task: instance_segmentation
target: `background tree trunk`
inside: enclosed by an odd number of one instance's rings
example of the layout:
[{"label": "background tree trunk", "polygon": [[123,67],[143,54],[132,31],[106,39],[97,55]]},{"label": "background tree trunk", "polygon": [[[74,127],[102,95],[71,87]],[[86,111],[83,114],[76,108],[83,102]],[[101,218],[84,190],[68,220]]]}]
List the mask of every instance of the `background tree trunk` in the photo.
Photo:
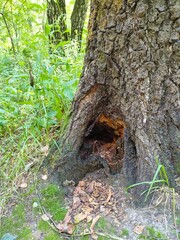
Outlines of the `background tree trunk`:
[{"label": "background tree trunk", "polygon": [[78,38],[77,39],[81,46],[82,35],[84,24],[85,19],[87,11],[89,0],[76,0],[74,6],[73,11],[71,17],[71,38],[74,39]]},{"label": "background tree trunk", "polygon": [[[180,137],[179,80],[180,72],[179,68],[180,52],[179,32],[180,12],[180,2],[176,0],[171,1],[161,0],[155,0],[151,1],[141,0],[125,1],[123,5],[120,0],[92,0],[90,14],[88,42],[83,72],[78,90],[73,103],[71,118],[66,134],[61,142],[62,156],[56,169],[61,181],[68,179],[73,179],[77,181],[88,172],[103,166],[108,166],[111,172],[117,172],[123,166],[129,184],[137,182],[151,180],[157,168],[155,155],[165,167],[172,184],[174,184],[174,179],[180,172],[180,156],[179,151]],[[57,151],[49,155],[54,158],[59,157],[59,152]]]},{"label": "background tree trunk", "polygon": [[68,40],[68,33],[66,32],[67,28],[66,23],[66,11],[65,0],[58,0],[56,1],[52,0],[48,0],[47,3],[47,15],[48,23],[53,26],[52,27],[51,30],[52,34],[50,34],[49,38],[52,44],[57,44],[61,41],[65,41]]}]

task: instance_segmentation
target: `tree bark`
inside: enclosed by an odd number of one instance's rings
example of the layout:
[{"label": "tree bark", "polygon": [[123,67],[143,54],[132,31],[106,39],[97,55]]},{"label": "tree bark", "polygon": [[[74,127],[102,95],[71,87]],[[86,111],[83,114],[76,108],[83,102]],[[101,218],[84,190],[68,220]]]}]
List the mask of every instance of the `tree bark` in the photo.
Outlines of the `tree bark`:
[{"label": "tree bark", "polygon": [[73,11],[71,17],[71,38],[74,39],[78,38],[77,39],[80,45],[81,45],[82,35],[84,24],[85,19],[87,11],[89,0],[76,0],[74,6]]},{"label": "tree bark", "polygon": [[58,44],[61,41],[66,41],[68,40],[68,36],[66,22],[66,11],[65,0],[57,0],[59,1],[52,0],[48,0],[47,3],[47,16],[48,22],[51,26],[52,24],[51,33],[49,37],[50,41],[54,44]]},{"label": "tree bark", "polygon": [[129,184],[144,181],[152,180],[157,167],[155,156],[164,165],[168,173],[171,184],[175,186],[174,180],[180,173],[180,156],[179,152],[180,134],[179,81],[180,72],[179,68],[180,54],[179,28],[180,18],[180,2],[176,0],[169,1],[163,0],[134,0],[130,1],[112,0],[92,0],[91,5],[87,50],[82,77],[73,103],[69,126],[63,139],[59,141],[62,152],[61,158],[58,150],[50,153],[49,157],[60,158],[56,170],[60,180],[71,179],[78,181],[89,171],[102,167],[108,166],[110,172],[115,173],[123,168]]}]

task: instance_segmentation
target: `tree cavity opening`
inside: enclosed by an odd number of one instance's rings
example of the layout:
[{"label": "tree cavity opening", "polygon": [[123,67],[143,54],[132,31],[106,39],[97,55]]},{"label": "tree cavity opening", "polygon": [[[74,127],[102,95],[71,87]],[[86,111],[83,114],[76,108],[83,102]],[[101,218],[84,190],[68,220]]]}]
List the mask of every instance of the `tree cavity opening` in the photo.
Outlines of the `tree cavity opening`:
[{"label": "tree cavity opening", "polygon": [[80,150],[80,156],[82,160],[86,160],[90,158],[96,157],[102,167],[108,167],[110,172],[110,173],[114,174],[120,171],[122,167],[123,163],[124,153],[124,134],[125,124],[123,120],[119,118],[113,119],[102,113],[96,120],[91,123],[87,129],[84,140],[82,146]]}]

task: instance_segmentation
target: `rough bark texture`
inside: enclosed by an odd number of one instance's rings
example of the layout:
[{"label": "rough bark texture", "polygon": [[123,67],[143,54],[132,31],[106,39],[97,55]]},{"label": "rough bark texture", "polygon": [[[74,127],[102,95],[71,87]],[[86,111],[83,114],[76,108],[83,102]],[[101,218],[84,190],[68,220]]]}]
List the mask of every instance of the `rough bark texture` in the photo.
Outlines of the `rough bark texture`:
[{"label": "rough bark texture", "polygon": [[[137,182],[151,180],[157,168],[154,156],[158,156],[159,161],[165,166],[172,184],[174,184],[174,179],[180,172],[180,118],[179,97],[180,71],[179,67],[180,57],[179,25],[180,21],[180,0],[134,0],[130,1],[112,0],[92,0],[91,7],[87,50],[83,72],[78,90],[74,100],[70,124],[61,146],[63,150],[57,171],[61,181],[68,179],[78,180],[87,172],[102,166],[106,161],[109,168],[113,170],[108,161],[108,157],[102,154],[102,148],[106,149],[106,153],[112,153],[111,159],[118,156],[118,151],[113,155],[112,151],[114,143],[117,150],[119,141],[123,142],[124,151],[120,156],[126,176],[130,184]],[[107,147],[108,143],[112,143],[110,151]],[[100,146],[97,151],[97,142]],[[108,138],[108,132],[112,137]]]},{"label": "rough bark texture", "polygon": [[53,26],[51,30],[52,32],[49,37],[51,42],[54,44],[58,44],[61,41],[68,40],[68,33],[66,32],[67,28],[65,19],[66,15],[66,13],[65,0],[56,0],[58,1],[52,0],[47,0],[47,13],[48,23]]},{"label": "rough bark texture", "polygon": [[77,39],[81,44],[82,36],[82,35],[84,24],[85,19],[88,6],[89,0],[76,0],[74,6],[73,11],[71,17],[71,38],[73,39],[77,38]]}]

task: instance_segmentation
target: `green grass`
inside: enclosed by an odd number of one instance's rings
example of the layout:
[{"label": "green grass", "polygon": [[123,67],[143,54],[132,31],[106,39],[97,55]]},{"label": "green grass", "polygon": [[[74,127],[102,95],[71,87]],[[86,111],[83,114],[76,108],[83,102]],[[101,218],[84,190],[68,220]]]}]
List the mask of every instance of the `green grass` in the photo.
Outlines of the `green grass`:
[{"label": "green grass", "polygon": [[[43,147],[48,146],[52,139],[57,139],[63,131],[68,122],[70,106],[76,90],[82,70],[84,54],[86,33],[84,32],[83,37],[82,48],[80,52],[78,44],[75,40],[60,43],[59,46],[51,46],[51,54],[49,51],[49,41],[46,29],[47,24],[44,18],[46,14],[46,4],[32,4],[30,0],[23,2],[19,0],[15,2],[0,3],[0,12],[3,8],[12,36],[15,30],[14,26],[16,26],[17,36],[14,35],[14,42],[16,50],[16,56],[13,55],[6,26],[2,27],[0,42],[0,191],[2,195],[0,198],[0,207],[5,206],[8,200],[17,190],[21,181],[25,179],[27,182],[35,178],[38,173],[39,168],[44,158]],[[67,15],[70,16],[74,2],[72,0],[67,7]],[[30,87],[30,65],[34,81],[34,87]]]},{"label": "green grass", "polygon": [[[26,205],[31,203],[29,199],[35,194],[37,185],[40,177],[39,169],[45,157],[44,147],[48,147],[52,141],[57,140],[64,130],[68,122],[70,106],[78,84],[82,70],[84,57],[86,37],[86,30],[84,31],[83,36],[82,48],[80,52],[78,44],[75,40],[60,43],[59,46],[51,46],[51,54],[49,51],[49,44],[46,19],[44,18],[46,14],[46,4],[39,3],[35,4],[30,0],[23,2],[20,0],[13,2],[0,2],[0,10],[5,16],[13,38],[16,50],[16,56],[12,52],[12,48],[7,29],[2,20],[1,22],[2,28],[0,40],[0,205],[2,228],[0,232],[1,236],[6,233],[18,235],[18,239],[33,239],[31,230],[27,220]],[[42,199],[40,204],[38,199],[34,198],[34,202],[38,202],[38,208],[33,208],[33,201],[30,210],[35,217],[42,213],[41,205],[53,216],[53,220],[58,222],[63,219],[67,211],[63,203],[64,194],[62,190],[53,185],[50,185],[41,192]],[[52,230],[47,223],[40,219],[38,222],[39,230],[44,227],[44,239],[61,239],[59,235]],[[67,5],[67,14],[70,16],[74,1],[70,1],[69,5]],[[31,67],[34,80],[34,87],[30,86],[30,69]],[[17,205],[15,208],[11,207],[8,209],[14,199],[16,199]],[[23,182],[27,183],[27,188],[20,188]]]},{"label": "green grass", "polygon": [[25,208],[23,204],[18,204],[20,205],[17,205],[11,215],[12,216],[6,217],[2,217],[1,220],[1,226],[0,237],[7,233],[11,233],[13,235],[18,236],[18,240],[26,240],[33,239],[32,237],[32,233],[30,228],[26,222]]},{"label": "green grass", "polygon": [[[31,201],[27,201],[25,197],[21,197],[15,207],[9,210],[8,216],[3,216],[1,219],[1,224],[0,239],[4,234],[9,233],[18,237],[17,239],[27,240],[30,239],[36,239],[32,233],[32,221],[37,223],[37,230],[42,233],[45,239],[62,239],[59,233],[55,232],[46,221],[42,220],[41,217],[44,213],[42,210],[44,210],[51,215],[53,220],[57,223],[61,220],[63,220],[67,212],[64,201],[64,194],[63,190],[56,185],[50,184],[45,187],[39,192],[39,196],[35,198]],[[36,207],[33,207],[35,202],[36,202]],[[34,191],[34,196],[37,193]]]},{"label": "green grass", "polygon": [[152,181],[147,181],[136,183],[127,187],[127,190],[131,188],[133,188],[137,186],[145,185],[149,185],[149,186],[145,191],[141,193],[141,195],[145,194],[145,196],[144,201],[146,202],[148,198],[153,191],[158,189],[159,188],[163,185],[167,185],[169,188],[169,182],[167,174],[165,167],[161,164],[160,165],[159,161],[157,157],[155,157],[155,160],[157,164],[157,169],[153,177]]},{"label": "green grass", "polygon": [[145,230],[145,234],[141,234],[138,239],[151,240],[157,240],[155,239],[162,240],[169,240],[162,232],[158,231],[152,227],[147,227]]},{"label": "green grass", "polygon": [[[56,139],[61,133],[68,120],[69,108],[75,92],[81,72],[83,59],[83,53],[79,53],[75,43],[70,43],[66,45],[66,56],[60,56],[55,54],[50,55],[38,52],[34,53],[34,58],[32,59],[33,71],[35,79],[35,88],[29,87],[29,76],[22,66],[25,62],[20,55],[18,61],[9,55],[0,55],[1,64],[0,69],[0,150],[1,154],[0,173],[0,187],[3,194],[0,205],[4,205],[6,201],[18,187],[18,182],[20,182],[24,175],[29,175],[29,172],[36,174],[44,158],[41,149],[49,144],[52,138]],[[26,168],[31,163],[33,167],[27,171]]]}]

